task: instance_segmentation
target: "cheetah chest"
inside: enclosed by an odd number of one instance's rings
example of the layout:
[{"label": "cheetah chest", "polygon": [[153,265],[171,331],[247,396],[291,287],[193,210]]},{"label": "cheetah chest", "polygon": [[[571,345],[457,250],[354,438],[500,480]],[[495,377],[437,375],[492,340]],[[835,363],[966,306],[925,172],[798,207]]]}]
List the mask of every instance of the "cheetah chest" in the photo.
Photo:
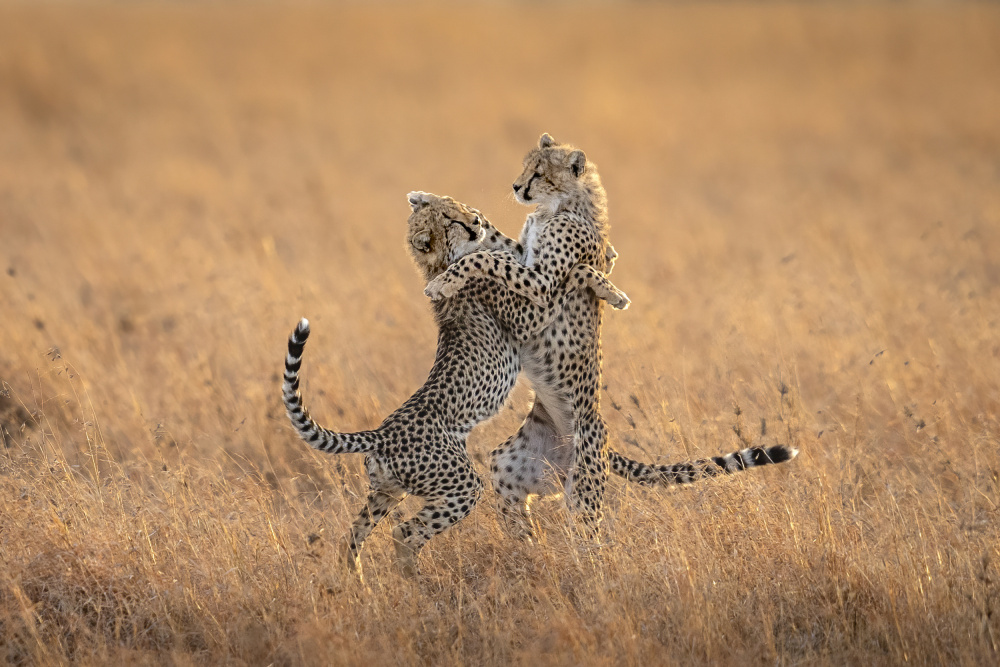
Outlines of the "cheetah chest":
[{"label": "cheetah chest", "polygon": [[534,268],[537,261],[539,237],[544,224],[533,215],[528,217],[522,230],[520,242],[525,249],[524,263],[525,267]]}]

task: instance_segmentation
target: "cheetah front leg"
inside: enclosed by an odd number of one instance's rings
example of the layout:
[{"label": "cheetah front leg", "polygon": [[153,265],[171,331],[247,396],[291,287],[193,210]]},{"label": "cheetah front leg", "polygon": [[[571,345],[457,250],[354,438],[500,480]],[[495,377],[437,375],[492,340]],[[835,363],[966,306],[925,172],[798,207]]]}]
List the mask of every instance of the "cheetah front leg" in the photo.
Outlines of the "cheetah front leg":
[{"label": "cheetah front leg", "polygon": [[609,243],[608,243],[605,250],[606,270],[606,274],[610,275],[613,271],[614,265],[617,258],[618,254],[614,247]]},{"label": "cheetah front leg", "polygon": [[588,265],[578,265],[567,277],[564,288],[558,291],[547,307],[540,307],[519,295],[512,294],[501,286],[485,297],[502,328],[510,334],[519,345],[527,345],[534,339],[558,317],[563,310],[567,295],[590,288],[601,299],[605,300],[616,309],[626,309],[630,303],[628,297],[604,276]]},{"label": "cheetah front leg", "polygon": [[566,286],[588,287],[593,290],[597,297],[604,300],[615,309],[622,310],[629,308],[630,301],[627,295],[616,287],[607,277],[588,265],[580,264],[573,269],[567,278]]},{"label": "cheetah front leg", "polygon": [[513,256],[520,263],[524,263],[524,248],[519,242],[507,236],[497,228],[478,211],[472,208],[480,217],[481,223],[485,233],[484,237],[481,243],[488,250],[505,252]]},{"label": "cheetah front leg", "polygon": [[558,284],[567,274],[570,267],[566,267],[556,281],[548,274],[530,269],[518,263],[514,257],[504,252],[491,252],[481,251],[464,256],[450,265],[448,269],[428,283],[424,292],[433,302],[454,296],[465,284],[469,279],[487,276],[498,282],[543,308],[548,306],[554,284]]}]

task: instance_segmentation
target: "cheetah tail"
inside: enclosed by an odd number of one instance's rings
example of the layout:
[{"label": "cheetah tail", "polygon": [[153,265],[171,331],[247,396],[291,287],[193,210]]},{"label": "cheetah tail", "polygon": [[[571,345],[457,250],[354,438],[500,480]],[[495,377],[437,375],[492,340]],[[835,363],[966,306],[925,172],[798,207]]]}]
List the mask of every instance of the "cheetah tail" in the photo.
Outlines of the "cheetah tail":
[{"label": "cheetah tail", "polygon": [[651,486],[656,485],[669,486],[686,484],[719,475],[736,473],[751,468],[789,461],[798,454],[798,450],[784,445],[778,445],[770,447],[752,447],[721,456],[670,465],[651,465],[629,459],[614,450],[609,452],[609,460],[611,471],[631,482]]},{"label": "cheetah tail", "polygon": [[289,338],[282,389],[282,396],[288,417],[299,436],[314,448],[324,452],[335,454],[344,453],[368,453],[374,450],[377,441],[374,433],[370,431],[354,433],[341,433],[330,431],[316,424],[310,416],[309,412],[302,404],[302,398],[299,390],[299,372],[305,343],[310,332],[308,319],[302,318]]}]

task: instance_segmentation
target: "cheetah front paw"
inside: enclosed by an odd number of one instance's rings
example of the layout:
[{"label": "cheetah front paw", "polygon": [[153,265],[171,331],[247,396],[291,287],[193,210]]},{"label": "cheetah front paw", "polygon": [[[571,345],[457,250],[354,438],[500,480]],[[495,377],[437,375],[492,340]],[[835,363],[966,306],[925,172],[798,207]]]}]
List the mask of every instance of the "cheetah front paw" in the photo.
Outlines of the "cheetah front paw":
[{"label": "cheetah front paw", "polygon": [[460,286],[453,281],[449,280],[447,276],[443,274],[437,277],[428,283],[424,291],[425,295],[435,302],[453,296],[459,291]]},{"label": "cheetah front paw", "polygon": [[608,244],[605,254],[606,258],[606,274],[609,275],[613,272],[614,264],[618,256],[618,254],[612,245]]},{"label": "cheetah front paw", "polygon": [[618,310],[624,310],[628,308],[630,304],[630,300],[624,292],[617,291],[610,294],[607,301],[612,307]]}]

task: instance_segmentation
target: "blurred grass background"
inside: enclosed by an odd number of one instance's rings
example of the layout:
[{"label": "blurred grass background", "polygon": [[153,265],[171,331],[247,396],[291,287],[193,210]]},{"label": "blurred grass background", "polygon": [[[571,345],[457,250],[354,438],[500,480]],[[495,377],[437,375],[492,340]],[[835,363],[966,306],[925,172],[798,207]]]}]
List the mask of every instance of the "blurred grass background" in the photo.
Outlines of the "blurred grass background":
[{"label": "blurred grass background", "polygon": [[[1000,646],[998,401],[1000,393],[1000,8],[987,4],[526,4],[85,3],[0,4],[0,418],[4,447],[0,476],[0,640],[7,662],[458,663],[994,663]],[[632,297],[632,309],[605,317],[605,408],[615,447],[643,460],[672,461],[737,449],[734,424],[753,442],[795,442],[803,454],[790,465],[669,494],[614,484],[604,549],[573,543],[559,502],[543,505],[541,545],[510,544],[499,530],[488,504],[425,551],[421,582],[403,582],[392,570],[387,530],[376,531],[366,553],[367,584],[357,585],[338,566],[330,546],[345,532],[365,488],[358,459],[317,457],[293,436],[281,411],[278,380],[285,338],[299,316],[315,324],[304,372],[306,399],[326,424],[346,431],[373,427],[420,384],[433,359],[436,334],[418,276],[403,246],[408,190],[422,189],[466,200],[514,236],[528,211],[508,194],[522,157],[543,131],[584,148],[600,168],[610,201],[617,284]],[[509,410],[472,436],[477,461],[516,428],[531,395],[519,386]]]}]

